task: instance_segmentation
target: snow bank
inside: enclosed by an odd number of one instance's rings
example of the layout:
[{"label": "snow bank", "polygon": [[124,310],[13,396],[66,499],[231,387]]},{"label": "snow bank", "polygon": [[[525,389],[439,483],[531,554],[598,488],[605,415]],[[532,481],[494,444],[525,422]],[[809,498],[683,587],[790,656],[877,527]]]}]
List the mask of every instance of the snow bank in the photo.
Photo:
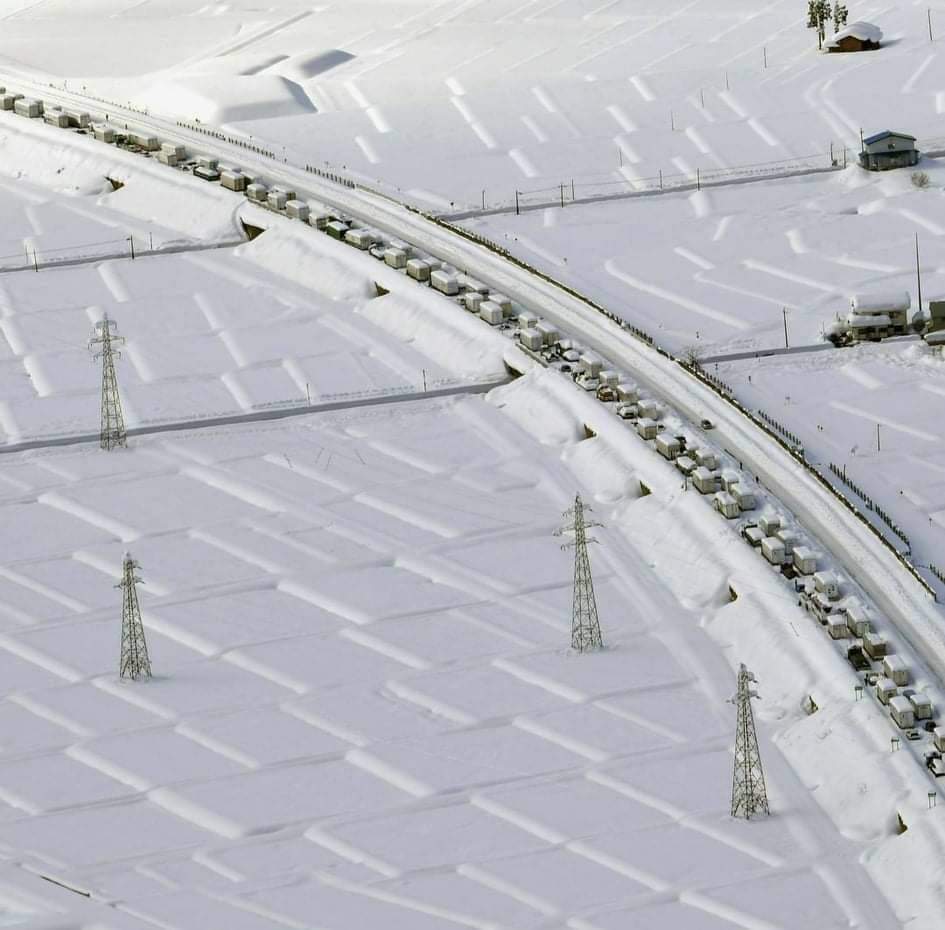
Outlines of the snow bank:
[{"label": "snow bank", "polygon": [[299,223],[283,222],[272,222],[267,232],[251,242],[239,247],[236,254],[243,260],[334,300],[346,300],[375,297],[377,292],[372,277],[367,273],[368,268],[350,248],[343,247]]},{"label": "snow bank", "polygon": [[238,121],[290,116],[316,112],[316,108],[298,83],[280,76],[219,74],[201,72],[179,75],[174,79],[159,82],[149,87],[135,98],[136,106],[154,112],[187,119],[194,119],[217,126]]},{"label": "snow bank", "polygon": [[[194,238],[207,239],[233,238],[237,231],[233,217],[235,202],[232,192],[199,181],[142,157],[96,141],[89,136],[66,132],[35,121],[9,116],[17,122],[0,121],[0,173],[60,193],[78,196],[98,196],[97,204],[163,229],[169,228]],[[115,192],[108,177],[125,185]]]}]

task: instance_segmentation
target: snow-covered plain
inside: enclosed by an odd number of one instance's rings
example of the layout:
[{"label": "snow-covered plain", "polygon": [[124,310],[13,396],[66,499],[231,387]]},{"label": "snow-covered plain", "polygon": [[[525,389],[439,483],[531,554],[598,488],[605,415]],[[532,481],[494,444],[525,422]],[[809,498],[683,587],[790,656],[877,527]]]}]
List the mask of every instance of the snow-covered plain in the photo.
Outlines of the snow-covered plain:
[{"label": "snow-covered plain", "polygon": [[[925,803],[932,783],[911,752],[889,753],[889,719],[872,700],[854,701],[852,673],[783,583],[672,470],[599,404],[536,372],[489,396],[135,440],[130,451],[107,456],[89,447],[5,456],[0,656],[7,685],[0,759],[0,894],[9,920],[59,926],[432,927],[650,928],[938,927],[941,909],[942,816]],[[0,2],[0,55],[11,73],[33,73],[167,116],[225,124],[301,164],[329,161],[423,205],[469,204],[573,177],[598,182],[822,152],[888,120],[921,136],[938,135],[937,55],[924,44],[925,10],[903,4],[857,8],[892,40],[880,55],[816,57],[796,5],[539,2],[300,4],[249,4]],[[299,402],[314,369],[319,396],[416,384],[417,365],[436,377],[472,379],[500,371],[507,345],[482,325],[412,285],[372,298],[377,262],[278,222],[258,240],[239,249],[3,277],[2,307],[11,402],[3,423],[8,439],[95,424],[95,370],[79,355],[89,322],[107,307],[130,340],[119,371],[133,423]],[[757,314],[747,273],[781,277],[799,330],[815,334],[829,301],[809,299],[791,261],[780,276],[764,264],[843,248],[812,241],[831,210],[864,218],[891,210],[864,240],[890,252],[853,269],[856,281],[908,276],[909,223],[937,237],[936,196],[893,180],[860,186],[848,175],[598,208],[492,220],[489,235],[601,298],[600,257],[640,253],[645,274],[663,274],[669,248],[691,275],[709,271],[703,250],[710,225],[732,267],[725,306],[706,315],[685,301],[655,315],[679,342],[758,345],[775,338],[782,294],[764,291]],[[109,194],[100,151],[59,178],[55,132],[8,117],[2,164],[11,256],[42,235],[54,251],[111,225],[161,240],[231,237],[241,216],[203,186],[135,176]],[[567,651],[570,563],[549,534],[578,488],[607,525],[593,554],[607,651],[582,658]],[[744,659],[760,674],[762,747],[775,817],[748,825],[728,818],[733,669]],[[143,604],[157,678],[140,686],[117,683],[117,570],[126,547],[144,564]],[[777,225],[805,195],[827,202],[802,234]],[[611,306],[652,330],[637,289],[624,279]],[[744,230],[714,215],[717,196],[746,198],[731,213],[757,211]],[[39,872],[93,894],[89,900],[34,880]],[[757,265],[744,265],[746,243],[766,249]],[[799,704],[810,693],[822,709],[808,718]],[[698,228],[698,248],[675,241]],[[895,837],[897,812],[910,830]]]}]

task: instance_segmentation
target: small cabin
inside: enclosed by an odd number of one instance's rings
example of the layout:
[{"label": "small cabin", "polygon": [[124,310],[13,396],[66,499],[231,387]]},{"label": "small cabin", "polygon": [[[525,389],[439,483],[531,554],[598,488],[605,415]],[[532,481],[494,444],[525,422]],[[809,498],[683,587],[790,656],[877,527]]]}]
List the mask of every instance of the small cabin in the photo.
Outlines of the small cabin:
[{"label": "small cabin", "polygon": [[863,139],[859,160],[861,167],[873,171],[879,171],[912,166],[918,164],[919,156],[915,137],[910,134],[885,130]]},{"label": "small cabin", "polygon": [[871,23],[865,22],[854,22],[837,31],[832,37],[827,40],[825,47],[828,53],[849,53],[876,50],[880,48],[883,34],[880,28]]}]

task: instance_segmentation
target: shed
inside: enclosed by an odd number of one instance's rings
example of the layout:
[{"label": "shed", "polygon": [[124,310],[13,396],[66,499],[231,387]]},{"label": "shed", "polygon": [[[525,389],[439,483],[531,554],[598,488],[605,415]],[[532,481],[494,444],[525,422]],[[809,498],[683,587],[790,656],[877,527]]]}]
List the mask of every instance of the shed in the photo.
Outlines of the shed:
[{"label": "shed", "polygon": [[915,724],[915,719],[913,707],[908,698],[898,694],[897,696],[891,697],[888,703],[891,716],[895,723],[902,729],[911,729]]},{"label": "shed", "polygon": [[677,458],[681,450],[681,446],[679,442],[675,437],[664,435],[657,435],[655,442],[656,450],[665,458],[669,460],[673,460]]},{"label": "shed", "polygon": [[719,488],[719,477],[717,473],[704,466],[699,466],[693,471],[692,476],[693,486],[699,491],[704,494],[715,493]]},{"label": "shed", "polygon": [[741,512],[738,503],[730,493],[723,491],[715,493],[713,500],[713,506],[718,511],[727,519],[734,519],[738,517]]},{"label": "shed", "polygon": [[288,217],[307,222],[310,214],[310,208],[308,204],[303,201],[296,199],[286,201],[285,209]]},{"label": "shed", "polygon": [[761,514],[758,518],[758,526],[762,529],[766,536],[774,536],[781,527],[781,519],[779,514],[768,511]]},{"label": "shed", "polygon": [[643,417],[637,421],[637,432],[643,439],[648,440],[655,439],[658,433],[658,425],[653,419]]},{"label": "shed", "polygon": [[806,575],[810,575],[816,572],[817,564],[817,555],[811,548],[804,546],[800,546],[793,549],[793,563],[797,571],[801,574]]},{"label": "shed", "polygon": [[504,321],[504,313],[501,307],[489,300],[481,302],[479,313],[481,319],[493,326],[498,325]]},{"label": "shed", "polygon": [[734,498],[738,504],[741,511],[746,511],[755,509],[757,505],[757,501],[755,493],[750,489],[746,488],[740,483],[735,483],[728,491]]},{"label": "shed", "polygon": [[442,270],[431,271],[431,284],[432,288],[448,296],[454,296],[459,294],[459,283],[456,275]]},{"label": "shed", "polygon": [[886,656],[888,649],[888,641],[884,635],[874,632],[868,632],[863,635],[863,649],[869,657],[875,660]]},{"label": "shed", "polygon": [[406,267],[406,274],[410,277],[421,282],[429,280],[431,273],[430,265],[425,260],[415,258],[407,260]]},{"label": "shed", "polygon": [[[402,249],[394,247],[388,247],[384,253],[384,262],[390,267],[397,269],[405,268],[408,260],[407,253]],[[470,307],[467,302],[467,309],[474,309]],[[475,309],[478,310],[478,305]]]},{"label": "shed", "polygon": [[636,385],[628,382],[618,383],[616,390],[619,401],[625,403],[636,403],[639,399],[639,392]]},{"label": "shed", "polygon": [[880,702],[885,705],[889,703],[891,699],[898,694],[898,689],[895,683],[890,679],[881,676],[876,683],[876,695]]},{"label": "shed", "polygon": [[899,686],[904,686],[908,684],[909,680],[909,667],[901,656],[893,654],[885,657],[883,661],[883,669],[884,675],[892,680]]},{"label": "shed", "polygon": [[221,173],[221,186],[227,189],[240,192],[245,190],[248,184],[248,177],[237,171],[225,171]]},{"label": "shed", "polygon": [[463,300],[465,308],[471,312],[478,313],[482,304],[486,299],[481,293],[473,291],[463,294]]},{"label": "shed", "polygon": [[920,160],[915,137],[906,133],[884,130],[863,139],[859,160],[861,167],[874,171],[914,166]]},{"label": "shed", "polygon": [[532,351],[539,351],[543,345],[541,334],[534,329],[523,329],[518,332],[519,340],[522,346]]},{"label": "shed", "polygon": [[920,692],[912,692],[906,695],[913,708],[914,715],[916,720],[923,720],[932,719],[933,713],[931,700],[924,694]]},{"label": "shed", "polygon": [[837,31],[832,37],[828,39],[825,46],[828,53],[844,53],[880,49],[883,34],[881,29],[873,24],[866,22],[854,22]]},{"label": "shed", "polygon": [[780,540],[775,537],[768,536],[763,539],[761,543],[761,547],[762,553],[768,562],[774,565],[782,565],[786,560],[784,545]]}]

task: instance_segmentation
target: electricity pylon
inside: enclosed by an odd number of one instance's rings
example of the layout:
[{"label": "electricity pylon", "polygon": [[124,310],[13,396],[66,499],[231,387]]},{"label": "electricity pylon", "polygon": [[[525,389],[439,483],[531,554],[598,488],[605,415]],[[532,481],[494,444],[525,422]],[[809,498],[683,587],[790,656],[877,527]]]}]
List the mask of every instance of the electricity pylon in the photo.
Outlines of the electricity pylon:
[{"label": "electricity pylon", "polygon": [[113,349],[113,343],[124,343],[123,339],[115,334],[116,323],[105,315],[102,320],[95,323],[89,343],[89,348],[95,360],[102,358],[102,380],[100,442],[101,448],[109,450],[115,447],[126,447],[127,441],[113,357],[121,355]]},{"label": "electricity pylon", "polygon": [[568,522],[557,531],[555,535],[573,534],[573,540],[562,545],[562,549],[575,548],[571,643],[573,649],[582,652],[600,649],[603,645],[586,543],[598,541],[586,534],[587,528],[603,524],[587,521],[584,513],[592,508],[585,506],[578,493],[573,506],[562,514]]},{"label": "electricity pylon", "polygon": [[738,675],[737,692],[730,702],[737,705],[737,720],[731,810],[732,816],[749,819],[756,814],[770,814],[763,771],[754,723],[751,699],[759,696],[751,685],[756,681],[755,676],[741,663]]},{"label": "electricity pylon", "polygon": [[120,678],[129,678],[133,680],[151,677],[151,669],[137,595],[136,586],[142,580],[135,574],[140,565],[126,552],[123,559],[122,581],[116,586],[122,588],[123,595],[120,669]]}]

